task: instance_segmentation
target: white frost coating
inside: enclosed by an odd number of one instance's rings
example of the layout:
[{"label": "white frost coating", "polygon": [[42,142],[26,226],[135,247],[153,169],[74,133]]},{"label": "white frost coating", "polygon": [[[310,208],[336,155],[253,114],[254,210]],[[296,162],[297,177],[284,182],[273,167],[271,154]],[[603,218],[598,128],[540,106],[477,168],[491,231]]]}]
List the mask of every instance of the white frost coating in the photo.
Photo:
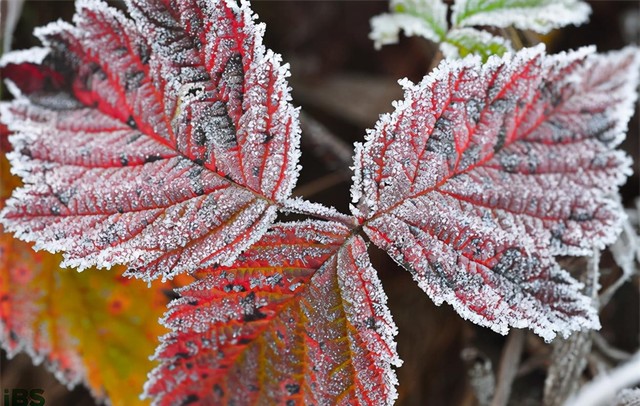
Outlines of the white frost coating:
[{"label": "white frost coating", "polygon": [[[65,265],[87,267],[93,264],[103,267],[125,262],[138,266],[160,260],[170,266],[171,272],[162,272],[162,278],[171,277],[178,272],[187,271],[218,261],[222,263],[229,260],[219,253],[230,250],[236,255],[253,242],[275,217],[275,208],[266,206],[264,202],[254,201],[241,211],[236,211],[234,220],[206,238],[186,248],[187,238],[197,239],[225,219],[233,218],[234,204],[244,205],[254,199],[250,193],[230,190],[226,181],[222,181],[216,176],[182,160],[165,163],[161,160],[142,167],[149,175],[143,176],[128,172],[127,167],[90,170],[83,169],[90,161],[79,167],[60,167],[58,163],[85,160],[107,161],[120,159],[118,145],[127,145],[129,162],[142,161],[146,156],[172,156],[173,152],[142,137],[137,137],[135,142],[130,142],[131,130],[124,126],[112,133],[99,131],[101,125],[113,130],[114,122],[99,116],[89,121],[94,125],[91,136],[85,136],[85,147],[91,146],[93,154],[85,155],[73,148],[75,133],[69,133],[68,125],[76,126],[79,120],[52,115],[59,130],[52,136],[40,138],[34,136],[49,128],[49,122],[40,116],[38,121],[13,120],[12,128],[19,131],[10,138],[17,150],[9,155],[16,171],[24,172],[26,182],[40,184],[44,178],[59,198],[52,199],[33,196],[35,186],[28,186],[15,192],[8,204],[4,215],[13,209],[42,211],[39,206],[46,212],[32,218],[27,228],[8,226],[25,239],[36,240],[40,234],[32,229],[41,229],[51,206],[66,212],[60,202],[74,207],[81,212],[96,213],[92,216],[80,214],[76,219],[70,216],[45,226],[44,231],[51,240],[38,242],[36,247],[54,251],[67,250]],[[56,156],[57,164],[44,165],[35,163],[31,159],[45,152]],[[258,234],[249,233],[231,243],[229,236],[250,227]],[[37,109],[24,104],[24,100],[1,105],[5,112],[12,106],[19,111],[19,107]],[[104,179],[85,180],[96,170],[105,171],[109,176]],[[212,193],[189,198],[190,190],[195,187]],[[163,202],[162,196],[155,193],[156,185],[162,185],[170,200]],[[32,158],[28,159],[19,153],[25,147],[33,148]],[[180,260],[171,259],[172,251],[181,250]],[[126,232],[139,232],[137,236],[127,237]],[[168,203],[169,207],[163,210],[157,207]],[[2,118],[12,118],[11,111]],[[73,190],[73,194],[66,197],[65,192]],[[95,221],[101,222],[99,227],[92,225]],[[160,168],[172,168],[168,173]],[[96,245],[105,249],[96,251]],[[202,253],[208,254],[204,262]]]},{"label": "white frost coating", "polygon": [[[49,48],[39,47],[34,47],[29,49],[23,50],[12,51],[5,54],[0,58],[0,67],[5,67],[10,64],[14,64],[31,63],[38,64],[42,63],[49,52]],[[18,98],[22,96],[22,92],[20,90],[13,82],[8,79],[5,79],[5,83],[7,88],[14,98]]]},{"label": "white frost coating", "polygon": [[[354,145],[354,159],[353,157],[354,166],[349,168],[354,171],[352,178],[352,184],[350,189],[351,201],[354,204],[359,202],[362,198],[362,192],[363,188],[362,181],[362,172],[360,168],[362,168],[364,164],[363,159],[363,143],[359,142],[355,142]],[[360,215],[356,213],[357,209],[355,206],[351,206],[351,210],[354,215]]]},{"label": "white frost coating", "polygon": [[371,18],[371,30],[369,37],[374,43],[376,49],[380,49],[384,45],[398,43],[399,32],[403,30],[407,36],[420,36],[435,42],[440,42],[447,31],[448,27],[447,20],[447,5],[440,0],[391,0],[390,7],[393,13],[387,13]]},{"label": "white frost coating", "polygon": [[[11,303],[11,310],[8,315],[9,329],[5,323],[0,322],[0,345],[6,352],[9,359],[22,352],[26,353],[31,359],[34,365],[43,365],[62,384],[71,390],[79,384],[83,384],[92,391],[92,395],[97,399],[101,399],[105,395],[93,391],[87,380],[87,371],[78,352],[65,345],[56,345],[56,343],[66,343],[72,339],[57,323],[59,319],[53,318],[45,323],[36,316],[48,302],[41,297],[34,299],[32,292],[26,292],[19,289],[13,289],[11,293],[12,297],[7,303]],[[60,335],[54,338],[49,335],[50,330]],[[47,323],[54,323],[53,328],[47,328]],[[3,283],[10,284],[10,281],[5,279]],[[60,361],[64,361],[64,365],[60,366]],[[55,358],[50,357],[53,353]],[[10,270],[6,268],[6,273]]]},{"label": "white frost coating", "polygon": [[628,156],[613,149],[622,139],[630,115],[638,79],[638,49],[630,48],[605,56],[593,55],[593,47],[548,57],[542,45],[502,57],[492,56],[482,65],[478,56],[457,61],[443,61],[436,70],[416,85],[404,80],[405,100],[394,102],[395,112],[382,116],[374,129],[367,132],[365,145],[356,148],[354,187],[351,193],[357,203],[352,211],[373,242],[388,251],[397,262],[410,270],[419,284],[437,304],[447,301],[465,318],[505,334],[509,327],[528,327],[547,340],[579,330],[600,327],[590,299],[580,293],[580,285],[557,265],[553,255],[586,255],[614,241],[625,217],[616,193],[630,171]]},{"label": "white frost coating", "polygon": [[[179,401],[197,392],[200,403],[219,404],[221,393],[210,389],[216,385],[225,388],[225,400],[246,403],[254,388],[260,388],[260,401],[280,405],[290,394],[288,388],[312,388],[301,393],[303,404],[335,404],[337,399],[363,404],[372,399],[381,404],[391,404],[397,395],[395,389],[397,382],[392,366],[400,366],[393,339],[397,331],[386,305],[386,297],[368,258],[364,241],[360,236],[346,242],[351,230],[340,223],[312,220],[299,222],[277,223],[256,243],[242,254],[233,266],[213,268],[201,279],[177,291],[182,297],[173,301],[161,322],[173,331],[164,337],[154,356],[162,363],[151,373],[144,394],[159,403],[166,399]],[[345,373],[334,373],[339,366],[345,366]],[[302,360],[313,360],[312,366]]]},{"label": "white frost coating", "polygon": [[43,62],[44,58],[48,55],[50,49],[42,47],[34,47],[24,50],[19,50],[13,51],[3,54],[0,60],[0,67],[4,67],[10,64],[14,64],[29,63],[39,64]]},{"label": "white frost coating", "polygon": [[[403,79],[399,81],[405,92],[405,99],[393,102],[394,112],[381,115],[374,129],[368,130],[365,138],[366,142],[362,148],[356,147],[355,187],[360,186],[360,191],[352,190],[352,196],[362,196],[360,202],[369,207],[374,212],[394,204],[403,198],[413,185],[403,184],[403,190],[392,190],[386,198],[382,192],[378,193],[373,177],[372,171],[380,169],[380,165],[372,161],[388,128],[396,123],[405,115],[410,117],[419,114],[425,114],[424,120],[416,123],[422,133],[418,136],[428,138],[429,127],[433,127],[433,122],[429,120],[437,113],[430,110],[431,101],[426,99],[433,97],[432,90],[439,82],[445,82],[451,72],[459,72],[467,70],[480,71],[487,74],[502,65],[509,63],[517,65],[524,61],[540,57],[544,52],[544,43],[535,47],[523,49],[514,57],[510,52],[501,57],[491,56],[484,66],[479,55],[471,55],[461,60],[448,61],[444,60],[428,75],[420,82],[414,85],[409,79]],[[401,138],[391,146],[399,146],[387,153],[390,162],[398,166],[397,171],[401,170],[400,164],[393,157],[394,152],[397,156],[411,155],[414,151],[408,151],[403,147],[408,141],[408,134],[401,134]],[[440,104],[445,104],[444,94],[434,100]],[[429,103],[429,107],[422,104],[414,108],[414,102]],[[426,172],[424,176],[434,176],[435,174]],[[417,108],[422,108],[426,111],[416,112]],[[390,176],[389,181],[393,182],[394,178]],[[363,157],[358,159],[358,153]],[[362,172],[366,169],[367,173]]]},{"label": "white frost coating", "polygon": [[[396,344],[394,339],[398,331],[387,305],[387,297],[378,278],[376,270],[371,265],[364,240],[360,236],[356,236],[350,241],[338,252],[337,265],[337,277],[346,317],[353,326],[357,326],[358,333],[367,349],[374,355],[372,359],[377,368],[383,371],[387,395],[383,402],[390,405],[397,399],[398,395],[396,388],[398,381],[395,372],[390,366],[400,367],[402,363],[396,352]],[[354,359],[353,364],[362,386],[371,385],[368,375],[370,367],[368,359],[364,360]],[[360,351],[360,340],[356,340],[349,333],[351,352],[357,355]],[[380,339],[384,344],[380,345]]]},{"label": "white frost coating", "polygon": [[55,21],[39,27],[34,28],[34,36],[40,40],[45,47],[51,45],[47,37],[63,32],[71,32],[77,35],[77,31],[74,26],[65,21],[61,19]]},{"label": "white frost coating", "polygon": [[543,34],[566,25],[579,25],[587,21],[591,12],[591,6],[580,0],[456,0],[452,8],[452,23],[454,27],[485,26],[506,27],[512,25],[519,29],[536,31]]},{"label": "white frost coating", "polygon": [[343,214],[331,206],[328,207],[322,204],[308,201],[298,197],[295,198],[287,199],[281,209],[285,214],[286,212],[309,215],[327,220],[330,220],[340,222],[344,224],[351,225],[355,224],[355,219],[351,216]]},{"label": "white frost coating", "polygon": [[275,218],[277,206],[289,197],[299,175],[299,110],[292,106],[288,82],[289,66],[262,44],[264,28],[245,0],[239,5],[234,1],[153,3],[131,0],[127,3],[133,19],[97,0],[80,0],[73,20],[75,25],[59,21],[35,30],[45,47],[34,53],[16,53],[6,61],[28,59],[41,62],[48,51],[69,59],[69,68],[89,77],[82,82],[100,103],[86,108],[70,95],[54,94],[37,95],[37,101],[23,98],[2,106],[2,118],[13,132],[12,172],[22,174],[25,187],[16,191],[3,212],[3,224],[23,239],[37,242],[35,248],[66,252],[63,265],[109,267],[116,263],[127,263],[135,269],[130,273],[148,280],[157,277],[170,278],[177,273],[218,264],[230,264],[239,253],[258,240]]},{"label": "white frost coating", "polygon": [[617,394],[615,406],[640,406],[640,388],[635,388],[631,389],[624,389]]},{"label": "white frost coating", "polygon": [[477,53],[480,49],[486,56],[494,54],[500,55],[506,52],[513,52],[510,42],[502,37],[492,35],[486,31],[482,31],[471,28],[454,28],[448,32],[446,37],[440,44],[440,48],[443,54],[446,59],[457,59],[461,57],[460,50],[462,49],[467,51],[472,50]]},{"label": "white frost coating", "polygon": [[[621,50],[598,54],[593,54],[587,58],[587,62],[580,73],[591,75],[588,83],[601,98],[608,98],[614,93],[617,101],[610,106],[613,112],[614,126],[607,131],[607,141],[613,147],[617,146],[624,140],[630,119],[633,115],[635,110],[635,103],[638,99],[638,85],[640,81],[640,48],[636,46],[627,46]],[[614,102],[610,98],[609,103]],[[632,174],[628,173],[625,177]]]},{"label": "white frost coating", "polygon": [[11,95],[15,98],[19,98],[23,96],[22,91],[18,88],[14,82],[8,79],[5,79],[4,82]]},{"label": "white frost coating", "polygon": [[564,406],[599,406],[610,405],[620,391],[624,389],[640,383],[640,353],[636,353],[634,357],[626,363],[598,376],[580,389],[578,393],[566,402]]}]

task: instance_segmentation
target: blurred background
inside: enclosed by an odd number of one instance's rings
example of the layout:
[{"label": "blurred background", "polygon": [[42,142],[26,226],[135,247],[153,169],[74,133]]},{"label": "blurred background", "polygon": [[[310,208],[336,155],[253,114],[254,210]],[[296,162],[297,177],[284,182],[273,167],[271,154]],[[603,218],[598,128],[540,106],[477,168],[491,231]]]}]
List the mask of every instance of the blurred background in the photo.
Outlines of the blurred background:
[{"label": "blurred background", "polygon": [[[355,141],[362,141],[367,128],[371,128],[381,113],[391,111],[391,101],[403,97],[397,80],[406,77],[416,82],[431,70],[437,49],[435,45],[421,38],[402,38],[399,44],[386,46],[377,52],[368,38],[370,17],[389,10],[387,1],[296,1],[253,1],[253,8],[267,26],[265,43],[291,64],[294,102],[318,124],[349,146]],[[483,368],[496,372],[506,338],[462,320],[447,304],[437,308],[411,279],[409,273],[400,269],[381,251],[372,248],[371,255],[389,298],[389,306],[399,330],[398,349],[404,365],[397,371],[400,383],[398,405],[474,405],[477,401],[469,377]],[[639,40],[640,3],[635,1],[590,1],[593,11],[589,24],[555,31],[542,38],[552,52],[593,44],[601,51],[619,48]],[[331,162],[303,132],[303,169],[298,185],[298,193],[346,212],[348,208],[350,175],[346,167]],[[32,366],[29,358],[22,354],[8,361],[3,350],[1,362],[0,383],[1,388],[44,388],[48,405],[93,405],[94,401],[83,387],[69,390],[58,383],[44,368]],[[603,328],[598,334],[622,354],[636,352],[639,346],[639,282],[637,276],[622,287],[601,313]],[[552,347],[525,331],[521,362],[515,380],[511,400],[513,405],[535,405],[541,402],[544,381]],[[73,1],[30,1],[25,1],[10,44],[14,50],[40,45],[32,35],[33,28],[58,19],[70,21],[74,10]],[[634,173],[622,190],[625,207],[634,208],[639,194],[639,122],[637,110],[622,148],[635,158]],[[602,282],[605,287],[620,275],[609,254],[605,253],[602,260]],[[590,362],[583,378],[588,379],[597,372],[598,362],[614,362],[596,351],[590,354],[599,361]],[[2,0],[3,30],[7,23],[8,0]],[[583,268],[583,261],[569,261],[565,264],[570,270]],[[110,1],[115,7],[123,7],[122,2]]]}]

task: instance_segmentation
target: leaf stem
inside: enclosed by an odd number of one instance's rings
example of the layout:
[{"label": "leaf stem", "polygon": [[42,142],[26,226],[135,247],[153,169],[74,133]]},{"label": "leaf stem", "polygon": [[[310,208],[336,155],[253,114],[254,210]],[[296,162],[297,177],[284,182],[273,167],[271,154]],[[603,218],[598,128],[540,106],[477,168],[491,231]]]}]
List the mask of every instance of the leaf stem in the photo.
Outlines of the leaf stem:
[{"label": "leaf stem", "polygon": [[515,50],[519,50],[523,48],[525,46],[524,45],[520,37],[518,30],[512,26],[510,26],[505,29],[506,34],[511,41],[513,45]]},{"label": "leaf stem", "polygon": [[288,199],[278,208],[285,213],[293,213],[311,216],[317,218],[325,220],[338,222],[345,225],[352,231],[356,229],[358,225],[356,218],[350,215],[343,214],[334,208],[325,206],[319,203],[311,202],[298,197],[292,199]]},{"label": "leaf stem", "polygon": [[300,121],[303,134],[301,138],[302,146],[307,148],[321,160],[329,169],[351,174],[349,167],[353,165],[353,147],[336,135],[324,125],[309,114],[301,110],[300,117]]}]

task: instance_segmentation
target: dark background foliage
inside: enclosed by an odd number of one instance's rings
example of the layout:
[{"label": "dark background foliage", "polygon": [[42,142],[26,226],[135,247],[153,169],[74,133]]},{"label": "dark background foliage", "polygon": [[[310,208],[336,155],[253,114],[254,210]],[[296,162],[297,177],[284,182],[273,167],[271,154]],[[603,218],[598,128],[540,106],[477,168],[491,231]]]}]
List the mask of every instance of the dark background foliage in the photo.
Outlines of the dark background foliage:
[{"label": "dark background foliage", "polygon": [[[387,1],[255,1],[252,6],[267,26],[265,42],[291,64],[294,102],[349,144],[363,139],[366,128],[373,126],[379,114],[391,110],[391,101],[402,96],[397,80],[405,76],[417,82],[430,70],[437,48],[422,38],[403,38],[398,45],[387,46],[377,52],[368,38],[369,17],[387,11]],[[468,370],[473,361],[490,360],[496,370],[506,338],[462,320],[448,305],[436,307],[411,279],[410,274],[397,267],[382,251],[372,250],[371,255],[389,298],[389,305],[399,330],[398,348],[405,365],[398,370],[400,398],[397,405],[474,405],[476,400],[468,381]],[[556,31],[543,38],[551,52],[593,44],[601,51],[620,48],[629,43],[639,43],[640,3],[633,1],[590,1],[593,11],[590,23],[580,27],[571,27]],[[44,388],[48,405],[93,405],[93,400],[84,388],[77,388],[70,392],[41,367],[32,366],[27,355],[20,355],[10,361],[2,351],[0,382],[2,388]],[[627,352],[635,352],[639,346],[639,282],[637,277],[622,288],[601,313],[602,335],[610,344]],[[302,173],[297,188],[304,196],[348,211],[350,178],[327,168],[312,150],[303,146]],[[551,347],[527,332],[521,367],[515,380],[511,403],[519,405],[539,405]],[[74,8],[73,1],[26,1],[13,41],[13,49],[20,49],[39,44],[31,34],[33,28],[59,18],[70,21]],[[632,207],[639,194],[639,122],[637,112],[631,123],[627,139],[622,147],[633,156],[635,173],[622,190],[625,206]],[[618,273],[609,256],[604,254],[602,268],[612,270],[603,274],[603,286],[616,279]],[[461,350],[472,347],[478,355],[471,363],[462,360]],[[569,261],[567,267],[579,271],[581,262]],[[588,380],[593,374],[588,368],[584,376]],[[3,8],[12,0],[0,0]],[[117,7],[123,7],[122,2],[111,1]]]}]

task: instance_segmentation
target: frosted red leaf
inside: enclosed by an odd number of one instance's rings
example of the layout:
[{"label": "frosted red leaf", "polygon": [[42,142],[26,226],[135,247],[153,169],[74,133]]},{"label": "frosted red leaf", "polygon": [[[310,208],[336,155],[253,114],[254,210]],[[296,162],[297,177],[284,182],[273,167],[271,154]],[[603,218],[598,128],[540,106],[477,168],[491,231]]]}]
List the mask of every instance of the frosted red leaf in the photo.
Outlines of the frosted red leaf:
[{"label": "frosted red leaf", "polygon": [[192,0],[128,2],[131,19],[119,11],[95,0],[79,0],[73,26],[59,21],[36,31],[45,47],[8,54],[2,61],[4,77],[8,78],[17,100],[2,105],[1,118],[16,134],[12,139],[16,152],[10,156],[15,172],[22,176],[26,186],[15,193],[2,214],[4,226],[22,239],[36,242],[36,248],[65,252],[65,264],[81,268],[128,263],[134,275],[147,279],[178,274],[219,263],[228,264],[263,233],[274,218],[277,206],[289,197],[298,174],[299,136],[298,113],[289,103],[288,67],[262,45],[263,28],[245,2]]},{"label": "frosted red leaf", "polygon": [[593,54],[591,48],[549,57],[540,46],[503,58],[493,58],[484,66],[476,59],[443,62],[438,69],[417,85],[405,82],[405,100],[397,103],[395,112],[384,116],[368,135],[366,144],[357,146],[354,213],[374,243],[388,251],[396,261],[411,271],[418,283],[436,303],[449,302],[463,317],[503,333],[511,327],[529,327],[544,338],[599,326],[595,310],[579,291],[580,285],[558,266],[552,255],[586,255],[614,241],[624,215],[616,191],[630,173],[630,159],[623,153],[613,149],[622,139],[631,113],[638,78],[639,52],[634,47],[604,55]]},{"label": "frosted red leaf", "polygon": [[358,236],[349,237],[349,229],[337,223],[316,221],[278,224],[238,258],[234,265],[207,270],[202,279],[180,290],[181,298],[173,301],[164,321],[173,331],[164,337],[155,355],[162,364],[151,373],[145,392],[159,405],[186,404],[390,404],[395,398],[396,377],[390,365],[400,365],[393,340],[396,329],[386,305],[386,298],[376,274],[369,261],[364,241]]},{"label": "frosted red leaf", "polygon": [[[179,285],[181,278],[166,284],[155,283],[151,288],[141,281],[133,281],[122,276],[123,266],[108,271],[81,273],[71,270],[62,270],[58,267],[62,256],[43,252],[34,252],[30,244],[13,238],[0,227],[0,346],[10,359],[19,353],[27,353],[35,365],[43,364],[59,381],[70,389],[84,383],[97,401],[117,406],[138,404],[141,391],[152,362],[149,358],[157,344],[157,335],[167,333],[157,322],[169,300],[166,292]],[[4,154],[12,149],[5,141],[9,133],[4,125],[0,124],[0,210],[13,189],[20,185],[18,178],[9,174],[9,166]]]}]

